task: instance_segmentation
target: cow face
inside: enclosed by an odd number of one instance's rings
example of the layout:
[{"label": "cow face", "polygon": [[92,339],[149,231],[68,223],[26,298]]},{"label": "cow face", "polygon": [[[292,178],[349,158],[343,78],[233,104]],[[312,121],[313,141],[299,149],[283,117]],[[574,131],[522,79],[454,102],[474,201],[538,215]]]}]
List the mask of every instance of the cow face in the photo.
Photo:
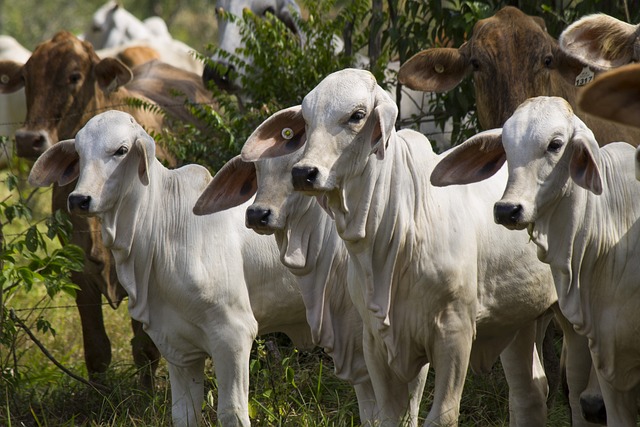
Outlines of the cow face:
[{"label": "cow face", "polygon": [[584,65],[578,61],[571,59],[560,50],[556,41],[547,32],[543,19],[529,16],[514,7],[505,7],[489,18],[478,21],[468,42],[458,49],[444,48],[428,49],[417,54],[403,65],[398,76],[400,82],[416,90],[446,92],[459,84],[466,76],[471,75],[474,81],[478,119],[484,129],[500,128],[520,104],[530,97],[555,95],[564,97],[575,96],[575,88],[571,87]]},{"label": "cow face", "polygon": [[[244,62],[251,64],[251,58],[244,57],[238,50],[243,47],[241,34],[239,25],[233,20],[225,19],[224,14],[234,15],[237,19],[241,18],[245,9],[250,11],[257,16],[274,15],[296,34],[298,32],[293,15],[300,15],[300,8],[294,0],[217,0],[216,5],[216,11],[218,27],[218,46],[222,51],[241,56]],[[239,79],[235,78],[237,72],[242,72],[242,70],[236,70],[224,56],[216,54],[210,58],[217,65],[213,67],[206,66],[203,72],[203,80],[206,86],[212,82],[223,90],[232,91],[240,89]]]},{"label": "cow face", "polygon": [[89,44],[81,41],[68,32],[60,32],[51,40],[40,44],[27,62],[19,71],[20,81],[4,92],[20,89],[24,84],[27,106],[26,126],[17,131],[15,136],[17,154],[22,157],[35,159],[59,139],[72,138],[90,117],[100,112],[97,106],[105,104],[101,100],[111,92],[132,79],[131,71],[119,61],[113,58],[99,59]]},{"label": "cow face", "polygon": [[315,195],[335,190],[343,185],[346,177],[360,175],[372,153],[379,159],[384,158],[384,153],[397,116],[397,107],[388,94],[378,86],[373,75],[366,70],[347,69],[333,73],[327,77],[303,99],[302,111],[306,125],[306,142],[302,158],[294,166],[292,170],[293,185],[296,190]]},{"label": "cow face", "polygon": [[149,163],[155,158],[155,142],[129,114],[118,111],[109,111],[94,117],[78,132],[75,141],[75,147],[79,157],[79,177],[75,189],[68,197],[69,212],[86,215],[98,215],[110,211],[115,208],[119,200],[139,186],[139,180],[145,185],[149,183]]}]

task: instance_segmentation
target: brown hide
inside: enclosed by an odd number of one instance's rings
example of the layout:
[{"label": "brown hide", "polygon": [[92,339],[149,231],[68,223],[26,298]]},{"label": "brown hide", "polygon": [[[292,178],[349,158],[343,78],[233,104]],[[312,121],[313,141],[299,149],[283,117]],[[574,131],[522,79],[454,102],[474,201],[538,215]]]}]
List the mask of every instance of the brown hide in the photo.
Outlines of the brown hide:
[{"label": "brown hide", "polygon": [[[184,98],[170,95],[178,91],[194,102],[211,102],[211,97],[202,84],[200,76],[156,61],[148,62],[132,70],[115,58],[99,59],[90,44],[81,41],[68,32],[60,32],[51,40],[40,44],[21,70],[27,101],[27,116],[24,128],[16,133],[16,145],[24,144],[21,150],[28,157],[36,157],[52,144],[64,139],[72,139],[91,117],[106,110],[113,109],[127,111],[148,130],[159,132],[163,126],[163,116],[126,106],[126,98],[133,97],[161,104],[172,100],[166,112],[188,120],[183,107]],[[101,294],[105,296],[112,306],[116,307],[127,294],[117,280],[114,261],[109,251],[102,245],[100,224],[96,218],[72,216],[73,230],[71,241],[85,250],[85,268],[71,278],[80,288],[76,300],[81,316],[86,364],[90,376],[105,371],[111,360],[110,344],[104,328],[101,309]],[[137,335],[132,342],[134,357],[138,365],[149,364],[153,367],[160,355],[147,337],[141,336],[142,328],[133,325]],[[51,208],[67,210],[67,197],[75,186],[75,182],[63,187],[54,187]],[[159,146],[156,155],[171,164],[176,162]],[[150,380],[147,371],[142,374],[146,386]],[[0,64],[0,75],[3,68],[7,64]]]},{"label": "brown hide", "polygon": [[133,46],[127,48],[118,54],[117,58],[124,63],[127,67],[132,68],[138,65],[144,64],[148,62],[156,59],[160,59],[160,54],[154,49],[150,47],[146,46]]},{"label": "brown hide", "polygon": [[399,81],[413,89],[438,92],[448,91],[470,74],[473,79],[475,88],[476,108],[480,124],[483,129],[500,128],[518,106],[528,98],[538,96],[559,96],[567,99],[577,113],[593,131],[600,145],[615,141],[626,141],[636,146],[640,143],[640,134],[637,130],[614,125],[605,121],[583,113],[577,108],[575,79],[584,68],[584,64],[562,52],[556,40],[549,35],[541,18],[528,16],[515,7],[505,7],[491,17],[479,21],[475,24],[471,38],[458,49],[428,49],[417,54],[402,66],[399,75]]}]

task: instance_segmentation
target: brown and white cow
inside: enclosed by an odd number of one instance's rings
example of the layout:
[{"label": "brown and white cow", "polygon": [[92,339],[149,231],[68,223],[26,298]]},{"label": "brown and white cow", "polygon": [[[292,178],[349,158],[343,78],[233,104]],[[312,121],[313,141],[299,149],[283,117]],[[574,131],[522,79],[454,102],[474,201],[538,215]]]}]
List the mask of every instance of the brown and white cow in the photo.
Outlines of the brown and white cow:
[{"label": "brown and white cow", "polygon": [[[135,98],[163,106],[168,115],[184,119],[190,118],[182,106],[185,97],[194,102],[211,102],[211,97],[202,84],[200,76],[157,61],[152,61],[131,69],[115,58],[99,58],[90,44],[67,32],[59,32],[51,40],[41,43],[24,65],[8,61],[0,61],[0,93],[10,93],[24,87],[27,101],[27,114],[25,127],[16,132],[16,150],[19,156],[35,159],[50,146],[60,140],[72,138],[91,117],[106,110],[114,109],[127,111],[148,130],[160,132],[164,125],[164,116],[154,112],[128,106],[128,98]],[[86,256],[84,271],[73,274],[72,280],[80,287],[76,299],[82,323],[85,359],[90,377],[105,371],[111,360],[110,343],[104,327],[101,308],[101,295],[105,295],[112,307],[117,307],[126,295],[117,279],[112,258],[103,245],[98,220],[71,216],[73,227],[71,242],[83,248]],[[134,324],[135,337],[132,342],[134,358],[139,366],[155,362],[160,355],[138,325]],[[66,209],[66,201],[75,184],[53,187],[52,210]],[[174,163],[166,151],[160,151],[159,157]],[[144,375],[142,380],[149,384],[150,377]],[[186,96],[174,96],[176,91]]]},{"label": "brown and white cow", "polygon": [[[468,41],[458,48],[431,48],[418,53],[402,66],[399,73],[399,81],[413,89],[431,92],[446,92],[454,88],[468,75],[474,80],[477,114],[482,129],[500,128],[522,102],[533,96],[559,96],[565,98],[576,111],[577,84],[589,79],[589,70],[584,63],[565,54],[560,48],[556,39],[549,35],[544,22],[541,18],[527,15],[515,7],[505,7],[490,17],[477,22]],[[626,141],[636,146],[640,143],[640,131],[633,129],[625,128],[577,111],[577,115],[591,128],[600,144],[616,141]]]}]

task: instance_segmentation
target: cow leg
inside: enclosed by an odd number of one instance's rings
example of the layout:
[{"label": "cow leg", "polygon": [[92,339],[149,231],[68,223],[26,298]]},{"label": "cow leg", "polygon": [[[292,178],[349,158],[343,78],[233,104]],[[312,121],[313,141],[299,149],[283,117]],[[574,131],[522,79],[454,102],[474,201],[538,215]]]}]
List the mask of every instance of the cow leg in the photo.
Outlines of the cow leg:
[{"label": "cow leg", "polygon": [[473,338],[473,331],[472,322],[462,318],[454,310],[440,314],[441,329],[436,329],[432,347],[432,364],[435,374],[434,397],[432,407],[425,422],[424,426],[444,426],[457,425],[459,414],[461,397],[468,368]]},{"label": "cow leg", "polygon": [[403,420],[408,413],[409,397],[408,388],[408,384],[402,381],[393,373],[388,364],[385,348],[383,344],[377,341],[375,337],[365,328],[363,335],[363,350],[367,367],[375,393],[376,400],[378,404],[379,413],[374,416],[376,427],[388,427],[401,425]]},{"label": "cow leg", "polygon": [[636,394],[634,389],[627,391],[619,391],[614,389],[605,379],[601,377],[597,369],[596,371],[607,411],[607,425],[619,427],[635,427],[637,418],[637,405]]},{"label": "cow leg", "polygon": [[556,318],[564,333],[563,349],[564,363],[566,371],[567,384],[569,389],[569,403],[571,411],[572,427],[579,427],[594,426],[598,425],[586,421],[582,414],[580,398],[581,394],[587,387],[592,367],[592,362],[587,339],[576,332],[570,322],[557,310]]},{"label": "cow leg", "polygon": [[360,421],[363,427],[371,427],[375,426],[375,416],[378,412],[379,409],[376,403],[375,395],[372,383],[369,379],[359,384],[355,384],[354,387],[355,392],[358,403]]},{"label": "cow leg", "polygon": [[104,374],[108,368],[111,362],[111,344],[105,329],[102,308],[102,297],[98,289],[85,279],[82,274],[72,274],[72,281],[80,287],[76,293],[76,303],[79,313],[81,322],[85,362],[90,381],[100,381],[100,374]]},{"label": "cow leg", "polygon": [[418,426],[418,417],[423,394],[429,371],[430,364],[427,363],[423,366],[418,375],[414,380],[409,383],[408,391],[410,399],[409,404],[409,426]]},{"label": "cow leg", "polygon": [[546,402],[548,391],[548,384],[535,342],[537,330],[536,322],[531,322],[530,324],[520,329],[514,338],[501,354],[500,356],[506,379],[509,386],[509,402],[510,426],[540,426],[546,424],[547,410]]},{"label": "cow leg", "polygon": [[161,354],[151,339],[143,329],[142,323],[132,319],[131,322],[134,336],[131,341],[133,358],[139,373],[139,377],[140,385],[143,390],[151,392],[154,388],[154,377],[160,360]]},{"label": "cow leg", "polygon": [[187,366],[178,366],[168,362],[168,369],[171,388],[172,404],[172,418],[174,427],[191,427],[201,425],[202,413],[202,405],[204,398],[204,373],[205,359],[201,358]]}]

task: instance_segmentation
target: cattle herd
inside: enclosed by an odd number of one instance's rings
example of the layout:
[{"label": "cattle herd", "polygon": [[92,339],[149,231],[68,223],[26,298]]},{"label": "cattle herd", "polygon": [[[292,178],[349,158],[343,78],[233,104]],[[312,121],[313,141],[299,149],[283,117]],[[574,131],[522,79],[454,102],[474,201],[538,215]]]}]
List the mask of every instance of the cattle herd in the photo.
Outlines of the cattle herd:
[{"label": "cattle herd", "polygon": [[[640,394],[640,263],[640,166],[640,67],[629,63],[639,61],[640,28],[601,14],[586,16],[565,29],[558,42],[548,34],[543,21],[509,6],[476,23],[464,46],[422,50],[399,68],[399,82],[418,92],[448,92],[466,78],[473,78],[479,121],[485,131],[438,155],[423,132],[396,128],[399,107],[368,70],[349,68],[329,74],[300,103],[277,112],[257,127],[238,154],[212,177],[202,165],[173,168],[178,162],[149,136],[168,126],[167,115],[193,121],[183,108],[184,101],[213,102],[202,80],[229,87],[236,84],[216,69],[205,68],[156,20],[141,22],[112,1],[96,12],[90,30],[80,37],[62,31],[29,53],[9,39],[0,39],[0,93],[20,96],[0,99],[0,123],[25,122],[25,127],[0,130],[15,136],[17,155],[35,160],[28,179],[33,186],[53,186],[52,207],[70,211],[74,229],[71,241],[86,250],[85,270],[74,273],[88,374],[95,379],[108,368],[112,355],[99,304],[103,295],[115,307],[127,296],[135,336],[133,350],[144,387],[151,387],[159,357],[166,358],[171,385],[172,417],[175,426],[201,425],[205,358],[213,358],[218,387],[217,422],[224,426],[249,426],[249,360],[252,343],[259,334],[283,331],[299,347],[321,346],[334,361],[335,375],[353,385],[363,426],[416,426],[428,371],[434,371],[433,403],[423,424],[430,426],[457,425],[466,371],[485,372],[500,358],[509,387],[509,425],[546,425],[549,387],[542,361],[543,335],[551,321],[562,328],[564,363],[572,425],[636,426]],[[275,14],[294,31],[299,7],[291,0],[219,1],[216,7],[237,13],[239,4]],[[235,49],[239,33],[232,22],[222,22],[219,45]],[[128,96],[169,108],[164,112],[129,107]]]}]

